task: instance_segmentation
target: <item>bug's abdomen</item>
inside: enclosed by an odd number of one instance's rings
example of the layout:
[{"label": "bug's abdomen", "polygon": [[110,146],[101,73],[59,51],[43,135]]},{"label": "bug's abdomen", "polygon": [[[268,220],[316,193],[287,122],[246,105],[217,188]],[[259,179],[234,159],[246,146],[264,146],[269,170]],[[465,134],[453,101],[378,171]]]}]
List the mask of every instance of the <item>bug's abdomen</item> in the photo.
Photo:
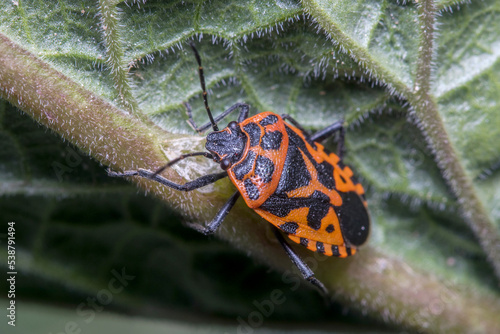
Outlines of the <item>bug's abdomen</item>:
[{"label": "bug's abdomen", "polygon": [[363,187],[356,181],[350,168],[344,165],[336,155],[327,153],[321,144],[308,142],[299,130],[287,124],[286,128],[289,143],[283,170],[276,190],[260,207],[255,209],[258,214],[289,235],[290,239],[305,246],[309,249],[329,255],[344,257],[354,254],[357,247],[365,242],[369,233],[369,220]]}]

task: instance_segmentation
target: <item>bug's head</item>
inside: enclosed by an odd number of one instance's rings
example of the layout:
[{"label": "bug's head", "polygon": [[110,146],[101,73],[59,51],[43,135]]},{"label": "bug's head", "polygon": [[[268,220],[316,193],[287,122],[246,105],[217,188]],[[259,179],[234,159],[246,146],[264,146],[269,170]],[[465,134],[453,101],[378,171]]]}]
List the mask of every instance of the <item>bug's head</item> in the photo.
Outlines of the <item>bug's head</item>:
[{"label": "bug's head", "polygon": [[233,121],[229,123],[227,127],[222,130],[209,133],[206,138],[207,141],[205,147],[214,156],[214,161],[218,162],[223,170],[226,170],[242,158],[242,156],[248,137],[242,132],[239,124]]}]

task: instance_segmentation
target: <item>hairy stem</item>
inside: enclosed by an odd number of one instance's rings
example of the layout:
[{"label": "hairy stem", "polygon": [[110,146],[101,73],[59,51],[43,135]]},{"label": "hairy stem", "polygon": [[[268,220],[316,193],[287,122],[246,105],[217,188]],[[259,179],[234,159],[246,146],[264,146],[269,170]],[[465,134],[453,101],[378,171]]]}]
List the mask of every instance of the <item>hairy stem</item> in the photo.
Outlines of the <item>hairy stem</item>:
[{"label": "hairy stem", "polygon": [[[144,123],[130,116],[103,99],[84,89],[78,84],[54,69],[4,36],[0,34],[0,96],[8,100],[43,125],[54,131],[104,164],[119,170],[131,169],[147,166],[153,169],[166,164],[164,151],[169,149],[165,144],[172,136],[149,123]],[[207,201],[207,197],[199,193],[194,193],[189,196],[181,192],[179,199],[188,199],[187,203]],[[139,180],[139,184],[165,198],[170,197],[157,185]],[[182,182],[178,174],[171,170],[165,172],[170,179]],[[198,210],[195,205],[183,205],[183,209],[193,213]]]},{"label": "hairy stem", "polygon": [[395,93],[398,93],[404,96],[409,92],[407,85],[401,81],[386,67],[377,61],[368,50],[365,46],[359,44],[359,42],[344,32],[341,28],[326,12],[323,7],[325,5],[316,0],[303,0],[302,3],[306,12],[310,14],[314,19],[332,38],[334,43],[338,43],[342,50],[364,68],[368,77],[372,78],[388,85],[388,90]]},{"label": "hairy stem", "polygon": [[101,27],[106,45],[106,51],[107,63],[109,70],[113,77],[114,85],[118,95],[119,103],[122,107],[131,112],[137,117],[143,118],[142,113],[137,112],[138,106],[136,101],[132,94],[128,79],[128,74],[127,65],[123,60],[124,54],[120,38],[119,25],[119,14],[116,6],[118,2],[111,0],[99,0],[99,8],[101,16]]},{"label": "hairy stem", "polygon": [[416,81],[413,94],[410,99],[412,103],[414,113],[436,158],[437,163],[444,177],[457,198],[463,216],[478,239],[494,268],[496,275],[500,280],[500,243],[499,232],[492,221],[478,197],[477,192],[471,179],[467,174],[455,149],[449,137],[438,110],[438,106],[431,92],[433,49],[433,43],[435,31],[435,22],[436,8],[433,0],[424,0],[419,7],[419,15],[421,22],[421,43]]}]

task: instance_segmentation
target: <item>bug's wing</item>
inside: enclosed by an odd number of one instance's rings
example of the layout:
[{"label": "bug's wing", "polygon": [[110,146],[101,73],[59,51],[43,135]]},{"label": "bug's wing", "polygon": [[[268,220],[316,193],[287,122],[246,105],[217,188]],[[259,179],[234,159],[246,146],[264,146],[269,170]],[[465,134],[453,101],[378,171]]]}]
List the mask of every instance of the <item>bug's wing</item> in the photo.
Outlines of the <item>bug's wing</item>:
[{"label": "bug's wing", "polygon": [[[327,214],[320,220],[320,224],[317,224],[312,227],[310,225],[311,219],[320,214],[319,210],[322,210],[320,206],[310,208],[305,206],[290,210],[286,216],[280,217],[262,209],[254,210],[265,219],[287,234],[291,240],[304,246],[313,251],[317,251],[326,255],[344,257],[354,254],[356,249],[354,246],[346,245],[342,233],[337,215],[331,206],[327,207]],[[277,205],[287,205],[281,203]]]}]

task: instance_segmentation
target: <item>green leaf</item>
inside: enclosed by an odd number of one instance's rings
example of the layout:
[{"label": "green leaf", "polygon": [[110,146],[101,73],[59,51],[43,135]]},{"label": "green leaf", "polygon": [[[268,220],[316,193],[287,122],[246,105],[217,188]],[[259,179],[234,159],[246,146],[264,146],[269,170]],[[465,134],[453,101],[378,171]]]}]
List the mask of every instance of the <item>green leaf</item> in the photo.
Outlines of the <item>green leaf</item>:
[{"label": "green leaf", "polygon": [[[500,223],[500,154],[499,33],[498,3],[493,0],[464,5],[449,1],[375,2],[289,0],[265,1],[66,1],[57,2],[5,1],[0,16],[0,95],[42,125],[37,126],[4,101],[0,105],[0,175],[2,179],[0,213],[4,222],[15,221],[19,296],[43,303],[66,303],[80,326],[86,324],[90,313],[79,314],[77,306],[97,297],[106,311],[123,311],[137,315],[174,318],[171,310],[199,318],[205,325],[222,316],[236,332],[256,312],[263,316],[258,328],[277,321],[296,322],[304,331],[322,325],[333,331],[332,318],[365,332],[382,323],[393,328],[427,332],[497,332],[499,327]],[[334,309],[326,309],[317,293],[299,282],[289,260],[271,236],[269,226],[240,202],[216,234],[221,240],[205,237],[182,226],[182,221],[203,223],[210,220],[235,188],[227,180],[191,193],[180,193],[146,180],[130,180],[158,199],[140,196],[132,185],[106,176],[105,165],[116,171],[145,167],[154,170],[183,153],[202,150],[204,141],[187,125],[184,102],[191,104],[198,125],[207,121],[194,57],[186,42],[194,40],[203,61],[211,108],[217,114],[239,101],[250,103],[252,114],[268,110],[291,115],[312,132],[343,118],[348,126],[346,163],[354,169],[365,185],[373,224],[371,240],[350,259],[325,258],[296,246],[297,252],[310,263],[335,298]],[[199,158],[186,160],[163,173],[167,178],[180,183],[219,169],[217,165]],[[135,277],[104,306],[103,299],[115,272],[123,270]],[[272,298],[276,290],[286,302],[274,302],[269,316],[258,307]],[[5,251],[0,257],[5,271],[7,259]],[[369,327],[357,327],[361,321]]]}]

